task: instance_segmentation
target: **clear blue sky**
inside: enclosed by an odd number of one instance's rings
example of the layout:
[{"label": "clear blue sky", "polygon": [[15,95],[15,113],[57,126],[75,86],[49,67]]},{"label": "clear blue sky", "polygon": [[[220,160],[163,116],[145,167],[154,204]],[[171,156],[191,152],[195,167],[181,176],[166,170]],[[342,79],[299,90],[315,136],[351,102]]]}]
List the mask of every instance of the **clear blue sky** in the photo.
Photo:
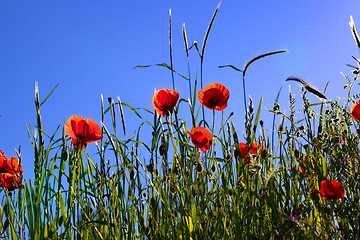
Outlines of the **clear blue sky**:
[{"label": "clear blue sky", "polygon": [[[36,125],[34,105],[34,82],[38,81],[42,100],[58,82],[60,85],[41,110],[46,132],[51,135],[58,125],[63,125],[70,116],[77,115],[100,122],[100,94],[116,99],[119,95],[123,101],[135,107],[141,107],[153,110],[151,99],[155,89],[172,88],[170,72],[162,68],[133,69],[137,65],[169,63],[168,32],[168,12],[172,9],[174,69],[187,75],[186,60],[181,29],[185,22],[189,42],[197,41],[201,45],[207,27],[218,2],[213,0],[191,1],[108,1],[78,0],[46,1],[0,1],[0,76],[1,84],[0,107],[0,147],[7,157],[15,156],[15,150],[21,143],[25,177],[33,175],[33,155],[25,124]],[[240,68],[250,59],[260,54],[275,50],[288,49],[288,53],[272,56],[255,63],[247,71],[247,93],[253,97],[255,105],[264,95],[264,108],[271,108],[280,86],[284,85],[281,97],[286,105],[288,84],[283,81],[290,76],[300,77],[322,91],[328,81],[331,81],[326,95],[331,99],[346,98],[346,93],[343,89],[344,81],[340,73],[350,74],[350,69],[345,64],[354,64],[351,55],[359,57],[359,52],[354,42],[348,23],[351,14],[360,31],[360,0],[340,1],[248,1],[224,0],[221,5],[212,29],[205,52],[204,71],[204,85],[215,82],[223,83],[230,91],[229,106],[225,113],[235,112],[234,121],[243,129],[243,112],[241,80],[240,74],[230,69],[218,69],[219,65],[232,64]],[[181,97],[188,98],[187,82],[180,78],[176,78],[176,87]],[[199,59],[193,50],[191,56],[193,79],[197,71]],[[129,135],[135,131],[136,125],[131,125],[133,116],[129,113],[127,117]],[[292,91],[299,96],[299,86],[291,82]]]}]

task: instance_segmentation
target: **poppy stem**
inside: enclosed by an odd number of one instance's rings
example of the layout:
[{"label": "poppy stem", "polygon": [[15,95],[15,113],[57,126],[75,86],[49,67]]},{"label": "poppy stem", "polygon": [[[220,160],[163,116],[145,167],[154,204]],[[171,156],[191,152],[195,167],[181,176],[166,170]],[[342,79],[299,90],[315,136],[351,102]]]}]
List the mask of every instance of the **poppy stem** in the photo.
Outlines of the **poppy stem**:
[{"label": "poppy stem", "polygon": [[[201,61],[200,72],[201,88],[202,90],[203,88],[203,61]],[[202,105],[203,122],[205,128],[205,122],[206,122],[205,118],[204,105]]]},{"label": "poppy stem", "polygon": [[215,108],[213,108],[213,117],[212,130],[211,134],[213,135],[214,131],[215,123]]},{"label": "poppy stem", "polygon": [[174,153],[176,151],[175,146],[174,138],[175,140],[174,134],[172,128],[172,118],[171,116],[169,120],[169,116],[166,116],[168,124],[168,126],[170,133],[171,137],[170,135],[174,149]]},{"label": "poppy stem", "polygon": [[247,122],[247,113],[246,115],[247,107],[246,95],[245,82],[245,75],[243,71],[243,92],[244,104],[245,118],[245,122]]}]

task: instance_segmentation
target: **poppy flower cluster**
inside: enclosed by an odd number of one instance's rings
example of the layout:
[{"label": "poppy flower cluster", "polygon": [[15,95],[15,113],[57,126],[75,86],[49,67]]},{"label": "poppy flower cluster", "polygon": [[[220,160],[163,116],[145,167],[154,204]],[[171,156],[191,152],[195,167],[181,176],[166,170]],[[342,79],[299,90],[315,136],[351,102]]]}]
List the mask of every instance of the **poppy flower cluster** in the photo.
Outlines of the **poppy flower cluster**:
[{"label": "poppy flower cluster", "polygon": [[101,140],[103,137],[101,134],[101,130],[98,124],[94,121],[90,119],[84,119],[79,116],[73,116],[71,117],[70,117],[65,126],[65,130],[66,134],[72,138],[73,138],[72,143],[75,148],[80,148],[85,146],[89,143]]},{"label": "poppy flower cluster", "polygon": [[3,187],[8,189],[10,191],[14,190],[19,188],[21,184],[20,173],[21,172],[23,172],[23,169],[19,162],[20,161],[16,158],[10,157],[11,158],[7,159],[2,151],[0,151],[0,183]]},{"label": "poppy flower cluster", "polygon": [[319,192],[323,199],[336,200],[344,197],[344,188],[342,184],[336,181],[332,180],[325,180],[321,182],[320,191],[321,192]]},{"label": "poppy flower cluster", "polygon": [[212,134],[206,129],[202,127],[196,127],[192,129],[192,132],[187,131],[187,132],[190,136],[193,144],[197,147],[204,153],[209,149],[212,142]]},{"label": "poppy flower cluster", "polygon": [[359,121],[360,119],[360,100],[356,102],[352,107],[350,112],[351,114],[351,116],[354,120]]},{"label": "poppy flower cluster", "polygon": [[259,143],[253,142],[253,143],[248,145],[244,143],[239,143],[239,147],[241,155],[244,161],[245,166],[248,164],[250,164],[250,159],[248,156],[248,154],[254,155],[265,150],[263,146]]},{"label": "poppy flower cluster", "polygon": [[[201,89],[198,94],[198,98],[201,104],[210,109],[214,109],[219,111],[225,109],[227,106],[227,102],[229,98],[229,90],[221,84],[217,83],[213,83],[208,85],[205,89]],[[168,114],[172,112],[179,99],[179,93],[173,90],[167,89],[163,89],[156,91],[152,99],[152,102],[156,112],[164,117]],[[195,127],[191,132],[187,131],[191,138],[193,144],[197,147],[204,153],[209,149],[212,142],[212,134],[206,129],[202,127]]]},{"label": "poppy flower cluster", "polygon": [[[205,89],[201,89],[198,94],[198,98],[201,104],[208,108],[212,110],[214,109],[219,111],[224,109],[227,107],[227,103],[229,98],[229,90],[220,83],[213,83],[205,87]],[[173,90],[167,89],[163,89],[156,91],[152,99],[152,102],[156,112],[164,117],[168,114],[172,112],[179,99],[179,93]]]}]

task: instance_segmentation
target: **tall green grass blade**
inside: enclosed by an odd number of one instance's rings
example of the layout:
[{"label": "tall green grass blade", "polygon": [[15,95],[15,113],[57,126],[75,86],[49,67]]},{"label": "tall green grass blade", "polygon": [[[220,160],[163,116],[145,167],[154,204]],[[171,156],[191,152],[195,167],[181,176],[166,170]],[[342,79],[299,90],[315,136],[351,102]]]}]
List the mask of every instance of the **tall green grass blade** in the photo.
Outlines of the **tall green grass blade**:
[{"label": "tall green grass blade", "polygon": [[220,1],[216,8],[211,19],[205,34],[202,45],[201,58],[201,63],[203,63],[205,50],[206,45],[211,29],[217,13],[221,4]]},{"label": "tall green grass blade", "polygon": [[121,117],[123,129],[124,135],[126,135],[126,128],[125,119],[123,111],[122,104],[119,96],[118,98],[118,104]]},{"label": "tall green grass blade", "polygon": [[51,91],[40,104],[40,107],[43,105],[52,94],[58,86],[60,83],[56,84],[56,85]]}]

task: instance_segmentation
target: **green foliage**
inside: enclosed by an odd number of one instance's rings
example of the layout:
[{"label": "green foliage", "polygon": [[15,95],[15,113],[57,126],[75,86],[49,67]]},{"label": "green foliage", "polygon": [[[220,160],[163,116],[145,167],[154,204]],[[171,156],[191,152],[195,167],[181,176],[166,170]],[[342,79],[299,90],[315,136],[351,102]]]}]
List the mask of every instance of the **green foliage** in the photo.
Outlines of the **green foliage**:
[{"label": "green foliage", "polygon": [[[324,100],[313,103],[308,98],[309,92],[325,100],[325,95],[298,78],[288,78],[303,83],[301,91],[302,101],[300,107],[289,90],[290,115],[286,115],[278,103],[269,111],[275,114],[271,142],[260,119],[262,98],[255,110],[251,98],[246,106],[245,127],[246,132],[243,142],[235,124],[230,120],[232,113],[225,120],[223,112],[213,112],[212,123],[198,117],[201,107],[196,107],[197,79],[192,84],[189,67],[188,77],[175,71],[172,64],[156,64],[189,80],[190,100],[181,99],[172,113],[164,118],[154,111],[136,108],[119,100],[115,102],[110,98],[105,109],[103,98],[101,103],[103,140],[96,143],[96,154],[89,154],[86,148],[74,148],[61,126],[51,135],[44,134],[40,108],[53,91],[40,103],[37,86],[35,92],[35,101],[37,121],[36,132],[29,126],[28,131],[34,151],[34,180],[23,180],[24,187],[11,193],[4,188],[0,211],[1,238],[8,239],[232,239],[358,239],[360,234],[359,173],[359,123],[351,118],[349,107],[355,100],[349,94],[359,77],[359,68],[352,79],[345,76],[349,97],[344,107],[338,101]],[[202,124],[212,131],[213,137],[210,149],[203,154],[192,143],[186,132]],[[345,197],[336,201],[323,199],[316,191],[320,189],[320,181],[329,179],[341,182],[345,189]],[[131,137],[126,136],[126,130],[124,108],[141,122]],[[245,73],[251,63],[264,57],[283,52],[275,51],[258,56],[249,61],[242,70],[232,65],[227,66],[243,74],[243,90],[245,94]],[[242,157],[239,142],[249,144],[257,142],[264,148]],[[205,46],[219,5],[215,11],[205,36],[200,57],[202,69]],[[124,136],[119,136],[116,125],[121,120]],[[189,49],[184,25],[183,33],[187,54]],[[191,117],[181,114],[189,105]],[[351,31],[357,36],[354,24]]]}]

